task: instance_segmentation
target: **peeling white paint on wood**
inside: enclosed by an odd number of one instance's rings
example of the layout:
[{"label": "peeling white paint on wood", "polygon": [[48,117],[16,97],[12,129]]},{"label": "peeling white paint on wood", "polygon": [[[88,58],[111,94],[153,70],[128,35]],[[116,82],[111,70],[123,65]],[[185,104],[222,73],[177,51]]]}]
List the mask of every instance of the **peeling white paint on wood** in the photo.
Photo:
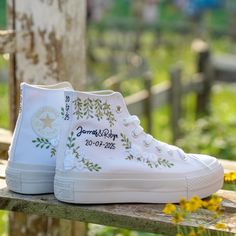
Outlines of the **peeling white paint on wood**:
[{"label": "peeling white paint on wood", "polygon": [[86,12],[85,5],[85,1],[66,0],[25,0],[23,1],[16,1],[13,10],[15,18],[16,44],[16,79],[19,81],[24,81],[37,84],[48,84],[63,80],[69,80],[75,83],[83,83],[85,76],[85,48],[84,44],[85,24],[85,16]]},{"label": "peeling white paint on wood", "polygon": [[0,54],[11,53],[13,53],[15,50],[15,35],[13,31],[11,30],[3,30],[5,31],[0,31]]}]

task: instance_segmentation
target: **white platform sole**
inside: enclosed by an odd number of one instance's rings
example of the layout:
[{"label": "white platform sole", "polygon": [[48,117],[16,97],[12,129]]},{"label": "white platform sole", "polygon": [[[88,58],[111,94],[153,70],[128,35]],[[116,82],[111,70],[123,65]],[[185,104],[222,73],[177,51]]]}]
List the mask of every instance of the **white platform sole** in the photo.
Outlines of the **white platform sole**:
[{"label": "white platform sole", "polygon": [[55,169],[54,167],[44,166],[32,165],[10,162],[9,161],[6,170],[6,179],[7,187],[12,191],[23,194],[38,194],[53,193],[54,189],[54,181]]},{"label": "white platform sole", "polygon": [[126,202],[149,203],[166,203],[170,202],[174,203],[178,202],[183,197],[189,199],[195,195],[199,196],[200,198],[204,198],[219,190],[223,184],[223,169],[220,164],[214,171],[210,171],[206,174],[201,176],[176,178],[171,178],[167,176],[163,176],[150,174],[144,175],[118,174],[83,173],[79,174],[74,172],[64,172],[56,171],[54,186],[54,194],[58,200],[71,203],[89,204],[110,203],[122,203]]}]

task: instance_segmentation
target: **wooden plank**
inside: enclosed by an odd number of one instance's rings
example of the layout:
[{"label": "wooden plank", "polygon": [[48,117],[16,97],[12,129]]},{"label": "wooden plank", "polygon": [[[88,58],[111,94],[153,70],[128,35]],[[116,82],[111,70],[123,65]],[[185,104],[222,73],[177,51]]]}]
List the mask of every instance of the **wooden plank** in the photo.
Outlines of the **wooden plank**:
[{"label": "wooden plank", "polygon": [[227,160],[219,159],[220,163],[223,165],[225,173],[229,172],[236,171],[236,161]]},{"label": "wooden plank", "polygon": [[[176,229],[170,222],[170,217],[163,215],[161,211],[164,205],[160,204],[113,204],[102,206],[103,205],[95,206],[79,205],[73,208],[74,205],[61,203],[56,200],[53,195],[38,195],[36,196],[24,195],[13,193],[7,190],[5,182],[2,178],[4,178],[5,174],[6,161],[1,160],[0,163],[0,208],[14,211],[18,211],[30,214],[35,214],[35,212],[40,215],[45,215],[50,217],[67,218],[65,219],[77,220],[96,223],[128,228],[156,233],[165,232],[165,227],[172,227],[168,234],[173,236]],[[236,213],[236,194],[232,191],[221,190],[216,193],[223,198],[223,206],[226,210],[226,213],[222,217],[227,222],[231,222],[234,216],[228,213]],[[194,214],[191,226],[196,226],[196,222],[205,223],[210,228],[212,228],[215,222],[207,220],[209,216],[206,212],[205,218],[203,217],[201,212],[201,216]],[[70,232],[72,236],[74,227],[69,221],[65,220],[60,220],[60,229],[63,232]],[[236,162],[230,161],[220,160],[226,167],[230,166],[236,169]],[[82,223],[73,223],[75,225],[84,231],[84,227]],[[123,215],[127,215],[127,223],[121,219]],[[72,215],[68,213],[73,210],[73,211],[79,211]],[[146,224],[139,225],[143,218]],[[183,225],[189,225],[191,223],[186,221]],[[138,222],[135,224],[136,217],[138,217]],[[162,227],[161,223],[163,220],[164,226]],[[233,229],[236,231],[236,224]],[[7,202],[7,206],[2,203]],[[38,211],[38,206],[42,210]],[[122,214],[118,214],[120,209]],[[131,210],[131,214],[127,211]],[[212,231],[212,235],[214,235],[214,231]],[[97,215],[100,218],[96,219]],[[110,222],[108,219],[111,217]],[[71,208],[67,208],[68,205]],[[194,224],[194,220],[197,220]]]},{"label": "wooden plank", "polygon": [[215,80],[218,81],[235,83],[236,81],[236,56],[234,55],[221,55],[219,56],[213,56],[211,60],[213,67],[215,71]]},{"label": "wooden plank", "polygon": [[[165,215],[161,212],[164,206],[163,204],[118,204],[96,205],[76,205],[63,203],[56,200],[53,194],[43,195],[23,195],[11,192],[7,189],[4,180],[0,180],[0,209],[22,212],[29,214],[35,214],[58,218],[62,218],[72,220],[78,220],[80,221],[126,228],[156,233],[162,233],[166,235],[175,235],[176,231],[176,227],[171,222],[170,216]],[[209,212],[205,210],[201,210],[200,213],[195,213],[191,215],[191,221],[186,221],[181,224],[187,228],[196,227],[200,224],[205,226],[212,233],[208,235],[215,235],[217,231],[213,228],[216,221],[209,217]],[[236,233],[236,221],[232,222],[235,218],[236,208],[236,201],[226,198],[228,205],[226,203],[226,208],[227,212],[223,213],[222,218],[226,223],[231,221],[231,229],[233,233]],[[218,193],[223,196],[225,195],[228,197],[233,194],[226,194],[230,191],[221,191]],[[227,232],[229,230],[221,230]]]},{"label": "wooden plank", "polygon": [[7,159],[8,154],[7,153],[11,140],[12,134],[9,130],[1,129],[0,127],[0,159]]},{"label": "wooden plank", "polygon": [[211,58],[211,62],[214,68],[215,69],[219,71],[223,71],[234,72],[236,73],[236,56],[234,55],[226,54],[222,54],[224,55],[216,55]]},{"label": "wooden plank", "polygon": [[15,35],[14,31],[10,30],[0,30],[0,54],[10,53],[14,53],[15,51]]},{"label": "wooden plank", "polygon": [[0,177],[1,179],[5,179],[5,171],[7,163],[8,162],[4,160],[0,160]]}]

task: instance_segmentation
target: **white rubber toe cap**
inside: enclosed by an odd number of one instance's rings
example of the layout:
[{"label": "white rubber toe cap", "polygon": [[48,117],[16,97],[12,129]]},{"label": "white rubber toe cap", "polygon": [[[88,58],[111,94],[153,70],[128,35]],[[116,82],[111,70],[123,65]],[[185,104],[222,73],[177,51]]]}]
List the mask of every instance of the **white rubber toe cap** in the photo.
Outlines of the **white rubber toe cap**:
[{"label": "white rubber toe cap", "polygon": [[221,165],[218,160],[214,157],[208,155],[200,154],[187,154],[189,155],[196,160],[202,165],[208,168],[208,169],[213,170],[219,166],[220,165]]}]

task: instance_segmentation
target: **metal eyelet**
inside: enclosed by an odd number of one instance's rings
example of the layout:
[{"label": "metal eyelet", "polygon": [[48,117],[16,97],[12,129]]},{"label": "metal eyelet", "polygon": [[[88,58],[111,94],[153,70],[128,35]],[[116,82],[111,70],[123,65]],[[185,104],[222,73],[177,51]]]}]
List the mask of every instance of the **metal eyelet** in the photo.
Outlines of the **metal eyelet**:
[{"label": "metal eyelet", "polygon": [[117,105],[119,106],[116,106],[116,113],[118,113],[118,114],[122,112],[121,106]]},{"label": "metal eyelet", "polygon": [[129,125],[126,120],[127,119],[123,119],[123,125],[126,127]]},{"label": "metal eyelet", "polygon": [[150,145],[150,143],[148,143],[144,141],[145,142],[143,142],[145,147],[149,147]]}]

